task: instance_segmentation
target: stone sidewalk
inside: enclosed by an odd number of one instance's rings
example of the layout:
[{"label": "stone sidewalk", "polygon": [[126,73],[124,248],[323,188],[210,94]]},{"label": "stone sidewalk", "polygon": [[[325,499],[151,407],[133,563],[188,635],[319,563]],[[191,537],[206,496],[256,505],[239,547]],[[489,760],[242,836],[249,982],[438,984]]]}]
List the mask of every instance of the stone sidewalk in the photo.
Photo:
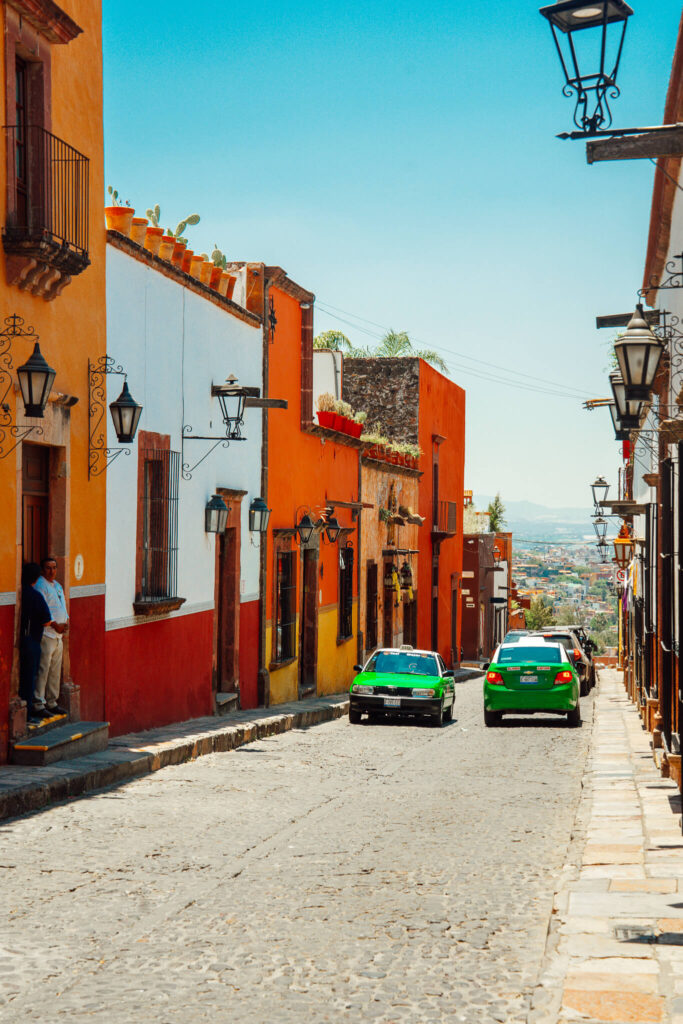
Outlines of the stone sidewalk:
[{"label": "stone sidewalk", "polygon": [[619,672],[603,669],[596,697],[593,740],[586,767],[583,794],[562,883],[556,895],[541,986],[536,992],[529,1021],[535,1024],[594,1024],[598,1022],[683,1024],[683,848],[680,795],[676,784],[661,777],[653,761],[649,734],[644,730],[634,705],[628,700]]},{"label": "stone sidewalk", "polygon": [[104,751],[41,767],[0,765],[0,820],[37,810],[50,804],[84,795],[94,790],[125,782],[172,764],[178,764],[208,754],[230,750],[262,738],[293,729],[300,729],[341,717],[348,713],[348,694],[343,694],[282,704],[275,707],[234,712],[224,716],[198,718],[135,734],[113,737]]}]

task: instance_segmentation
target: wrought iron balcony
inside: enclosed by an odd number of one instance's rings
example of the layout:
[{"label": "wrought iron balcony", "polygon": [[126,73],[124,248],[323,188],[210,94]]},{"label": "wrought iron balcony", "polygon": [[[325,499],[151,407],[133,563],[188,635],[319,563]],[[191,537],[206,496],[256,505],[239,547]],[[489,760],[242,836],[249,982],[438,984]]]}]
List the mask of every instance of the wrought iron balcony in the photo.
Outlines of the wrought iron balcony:
[{"label": "wrought iron balcony", "polygon": [[4,250],[8,255],[22,257],[53,269],[68,277],[81,273],[90,263],[88,252],[89,206],[89,159],[41,126],[5,126],[8,161],[7,187],[8,191],[7,220],[2,233]]}]

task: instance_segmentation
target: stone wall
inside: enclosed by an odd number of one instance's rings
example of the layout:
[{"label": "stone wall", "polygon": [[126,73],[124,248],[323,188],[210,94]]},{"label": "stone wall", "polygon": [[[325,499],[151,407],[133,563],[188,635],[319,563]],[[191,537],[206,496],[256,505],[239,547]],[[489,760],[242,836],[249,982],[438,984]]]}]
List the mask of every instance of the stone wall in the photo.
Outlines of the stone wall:
[{"label": "stone wall", "polygon": [[342,395],[344,400],[350,403],[355,411],[366,410],[368,427],[379,421],[384,435],[390,439],[414,444],[418,443],[419,387],[419,359],[407,357],[395,358],[350,358],[344,357]]}]

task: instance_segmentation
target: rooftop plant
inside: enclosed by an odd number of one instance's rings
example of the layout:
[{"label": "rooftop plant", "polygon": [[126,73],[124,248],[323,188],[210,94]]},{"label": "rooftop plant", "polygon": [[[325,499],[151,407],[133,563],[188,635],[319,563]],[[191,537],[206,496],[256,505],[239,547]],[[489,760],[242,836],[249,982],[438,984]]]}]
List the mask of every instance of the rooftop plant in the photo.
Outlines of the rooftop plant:
[{"label": "rooftop plant", "polygon": [[112,201],[112,205],[117,207],[124,206],[130,207],[130,201],[126,199],[125,204],[123,201],[119,201],[119,195],[118,191],[114,189],[110,184],[107,188],[107,191],[110,196]]}]

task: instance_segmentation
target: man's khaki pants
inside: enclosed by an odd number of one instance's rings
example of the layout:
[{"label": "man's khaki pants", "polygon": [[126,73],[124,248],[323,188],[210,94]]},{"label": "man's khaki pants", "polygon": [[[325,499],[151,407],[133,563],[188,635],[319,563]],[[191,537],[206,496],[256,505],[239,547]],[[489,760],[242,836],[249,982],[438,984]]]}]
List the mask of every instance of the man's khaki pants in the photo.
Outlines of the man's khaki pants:
[{"label": "man's khaki pants", "polygon": [[63,644],[62,638],[43,635],[41,642],[41,650],[40,661],[35,683],[34,696],[34,709],[40,709],[47,705],[48,708],[53,707],[58,701],[60,691]]}]

